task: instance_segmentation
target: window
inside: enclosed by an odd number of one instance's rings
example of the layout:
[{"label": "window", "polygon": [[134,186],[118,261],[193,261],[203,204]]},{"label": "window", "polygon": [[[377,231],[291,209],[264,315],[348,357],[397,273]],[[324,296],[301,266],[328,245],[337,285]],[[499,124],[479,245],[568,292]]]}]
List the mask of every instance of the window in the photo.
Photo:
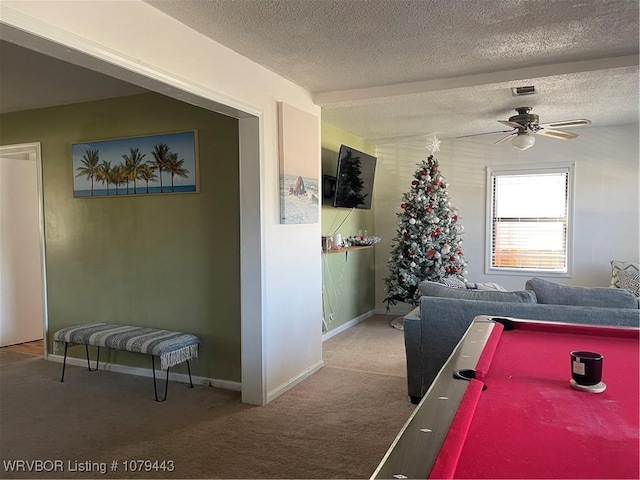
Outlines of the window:
[{"label": "window", "polygon": [[487,272],[517,272],[555,274],[566,274],[570,272],[572,199],[573,163],[540,168],[532,167],[508,167],[497,169],[488,168],[488,199],[487,204],[489,211]]}]

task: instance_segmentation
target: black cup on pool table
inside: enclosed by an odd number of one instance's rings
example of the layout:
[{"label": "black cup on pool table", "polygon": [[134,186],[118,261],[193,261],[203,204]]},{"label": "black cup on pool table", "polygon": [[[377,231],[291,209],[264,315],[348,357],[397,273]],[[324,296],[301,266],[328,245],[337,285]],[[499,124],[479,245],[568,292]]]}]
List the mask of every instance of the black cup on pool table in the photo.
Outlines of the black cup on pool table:
[{"label": "black cup on pool table", "polygon": [[595,385],[601,382],[602,378],[602,373],[603,357],[600,353],[585,351],[573,351],[570,353],[571,357],[571,366],[572,378],[578,385],[587,386]]}]

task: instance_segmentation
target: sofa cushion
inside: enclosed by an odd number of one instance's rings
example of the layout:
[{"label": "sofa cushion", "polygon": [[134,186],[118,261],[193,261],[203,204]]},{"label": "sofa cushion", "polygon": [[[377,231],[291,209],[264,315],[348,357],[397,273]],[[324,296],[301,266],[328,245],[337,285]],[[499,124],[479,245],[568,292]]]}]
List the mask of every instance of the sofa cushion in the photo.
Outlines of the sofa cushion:
[{"label": "sofa cushion", "polygon": [[483,291],[504,291],[502,292],[508,291],[503,287],[496,283],[489,283],[483,282],[485,283],[468,283],[466,288],[473,289]]},{"label": "sofa cushion", "polygon": [[423,281],[418,286],[420,294],[424,296],[459,299],[519,303],[536,303],[536,295],[531,291],[517,291],[513,292],[493,291],[484,291],[454,288],[430,281]]},{"label": "sofa cushion", "polygon": [[580,306],[587,306],[609,308],[621,308],[638,309],[638,301],[635,296],[628,291],[616,288],[604,287],[588,287],[568,286],[552,282],[539,278],[532,278],[526,282],[525,288],[534,291],[539,304],[567,305]]}]

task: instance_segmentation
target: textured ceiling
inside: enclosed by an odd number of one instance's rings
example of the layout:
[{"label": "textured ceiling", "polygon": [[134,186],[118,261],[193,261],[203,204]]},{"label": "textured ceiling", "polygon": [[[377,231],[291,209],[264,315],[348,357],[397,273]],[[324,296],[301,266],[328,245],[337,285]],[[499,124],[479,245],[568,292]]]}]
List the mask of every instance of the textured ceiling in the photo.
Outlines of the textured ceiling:
[{"label": "textured ceiling", "polygon": [[[376,143],[418,143],[431,132],[445,138],[506,129],[497,120],[506,120],[518,106],[532,106],[542,122],[588,117],[595,126],[638,123],[638,0],[221,0],[150,0],[146,3],[233,50],[311,91],[315,102],[322,107],[323,120]],[[136,93],[140,89],[78,67],[0,44],[2,112]],[[513,98],[510,87],[536,85],[537,95]],[[493,141],[500,136],[473,137],[472,141]],[[586,134],[588,126],[573,131]]]},{"label": "textured ceiling", "polygon": [[[577,118],[591,118],[593,126],[638,123],[638,0],[263,0],[257,1],[202,0],[146,0],[151,5],[196,30],[313,92],[325,121],[375,142],[406,142],[434,132],[444,138],[505,129],[496,120],[509,118],[517,106],[532,106],[543,122]],[[510,87],[535,84],[539,92],[536,96],[512,98]]]},{"label": "textured ceiling", "polygon": [[615,1],[599,0],[481,0],[269,0],[247,1],[211,0],[148,0],[150,4],[185,24],[314,92],[324,92],[470,75],[525,67],[638,53],[638,2],[634,0]]}]

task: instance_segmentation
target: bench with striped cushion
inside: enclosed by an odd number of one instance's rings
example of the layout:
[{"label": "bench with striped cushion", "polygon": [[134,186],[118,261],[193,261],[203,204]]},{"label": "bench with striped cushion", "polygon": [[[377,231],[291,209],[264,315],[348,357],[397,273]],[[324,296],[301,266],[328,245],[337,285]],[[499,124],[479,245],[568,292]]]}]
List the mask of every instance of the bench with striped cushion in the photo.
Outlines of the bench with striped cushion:
[{"label": "bench with striped cushion", "polygon": [[[200,340],[197,336],[185,333],[154,328],[102,323],[65,327],[54,334],[54,346],[56,350],[64,346],[65,354],[61,381],[64,381],[64,369],[66,365],[67,347],[73,345],[85,345],[87,349],[87,362],[88,360],[88,346],[98,347],[98,354],[96,365],[97,371],[99,360],[99,348],[102,347],[150,355],[152,359],[152,365],[155,390],[155,368],[154,357],[159,356],[162,370],[167,370],[167,382],[170,367],[186,362],[189,370],[190,385],[192,386],[189,362],[192,358],[197,358]],[[156,400],[158,399],[156,390]]]}]

